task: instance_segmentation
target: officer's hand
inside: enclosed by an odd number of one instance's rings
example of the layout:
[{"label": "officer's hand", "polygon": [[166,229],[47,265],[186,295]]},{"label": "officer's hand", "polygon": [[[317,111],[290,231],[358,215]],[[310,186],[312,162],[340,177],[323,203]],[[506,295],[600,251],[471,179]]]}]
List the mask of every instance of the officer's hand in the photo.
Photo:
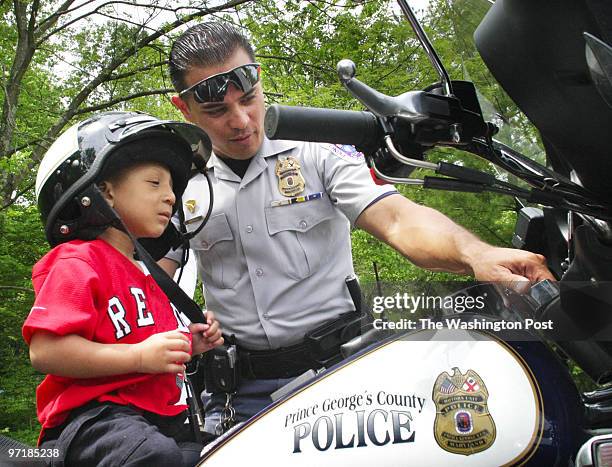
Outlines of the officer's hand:
[{"label": "officer's hand", "polygon": [[192,351],[193,355],[201,353],[222,345],[224,341],[222,336],[222,332],[219,323],[216,319],[213,312],[207,309],[206,315],[207,319],[207,323],[192,323],[189,325],[189,329],[192,334]]},{"label": "officer's hand", "polygon": [[478,257],[474,259],[470,265],[476,278],[481,281],[510,282],[523,282],[527,281],[538,282],[545,279],[556,280],[547,267],[544,256],[526,251],[514,249],[494,247],[490,247],[482,250]]},{"label": "officer's hand", "polygon": [[153,335],[141,342],[131,346],[129,350],[133,353],[136,363],[136,371],[140,373],[179,373],[185,371],[185,367],[184,363],[190,360],[190,353],[191,349],[188,337],[176,330],[166,332]]}]

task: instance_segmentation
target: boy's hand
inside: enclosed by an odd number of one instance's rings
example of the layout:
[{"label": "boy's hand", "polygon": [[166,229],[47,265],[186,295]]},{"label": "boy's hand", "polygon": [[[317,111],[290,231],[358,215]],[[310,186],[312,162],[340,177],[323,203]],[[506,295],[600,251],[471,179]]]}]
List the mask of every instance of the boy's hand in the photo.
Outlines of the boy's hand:
[{"label": "boy's hand", "polygon": [[207,310],[206,315],[207,319],[207,323],[192,323],[189,325],[189,329],[192,334],[192,354],[195,355],[205,352],[211,349],[222,345],[224,341],[222,336],[222,332],[218,321],[216,320],[213,311]]},{"label": "boy's hand", "polygon": [[190,360],[190,348],[189,339],[184,334],[177,330],[154,334],[142,342],[132,345],[131,351],[134,352],[137,364],[137,372],[142,373],[180,373],[186,370],[184,363]]}]

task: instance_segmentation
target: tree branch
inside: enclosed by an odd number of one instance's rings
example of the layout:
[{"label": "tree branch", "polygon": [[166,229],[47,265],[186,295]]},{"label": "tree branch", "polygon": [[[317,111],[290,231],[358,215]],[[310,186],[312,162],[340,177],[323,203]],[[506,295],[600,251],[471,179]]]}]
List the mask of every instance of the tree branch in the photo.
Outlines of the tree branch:
[{"label": "tree branch", "polygon": [[256,57],[275,60],[288,62],[292,63],[297,64],[304,67],[318,70],[324,72],[335,72],[335,68],[317,65],[316,65],[300,61],[290,57],[279,56],[273,55],[260,54],[256,54]]},{"label": "tree branch", "polygon": [[[125,1],[109,1],[98,6],[92,11],[85,13],[63,24],[40,39],[37,45],[43,42],[53,35],[75,23],[89,16],[96,14],[104,16],[110,16],[99,11],[107,6],[117,4],[125,4],[134,7],[152,8],[156,10],[170,11],[175,13],[178,17],[179,10],[191,9],[198,9],[198,7],[181,7],[171,8],[148,4],[141,4]],[[230,0],[225,4],[217,7],[203,8],[198,12],[187,15],[185,21],[178,20],[170,24],[175,24],[180,25],[190,21],[194,18],[235,7],[241,4],[250,2],[254,0]],[[84,5],[82,5],[72,10],[76,10]],[[125,19],[121,18],[121,21],[127,22]],[[171,30],[177,27],[176,25]]]},{"label": "tree branch", "polygon": [[[127,1],[113,0],[100,5],[95,9],[116,4],[124,4],[130,6],[142,7],[147,8],[152,8],[163,11],[168,11],[177,13],[181,10],[190,10],[198,7],[185,6],[181,6],[174,8],[167,7],[159,5],[155,5],[150,3],[142,4]],[[52,20],[56,21],[61,16],[72,13],[88,5],[86,2],[73,8],[62,11],[58,10],[40,23],[42,24]],[[82,15],[82,19],[95,11],[93,9],[90,13]],[[74,2],[72,1],[67,2],[71,4]]]},{"label": "tree branch", "polygon": [[70,6],[74,3],[74,0],[65,0],[58,8],[54,13],[47,18],[41,21],[36,29],[36,34],[41,35],[43,34],[56,24],[60,17],[68,11],[70,10]]},{"label": "tree branch", "polygon": [[14,196],[10,198],[0,207],[0,211],[2,211],[8,208],[14,204],[17,199],[18,199],[33,188],[34,188],[35,184],[36,183],[30,183],[25,187],[14,195]]},{"label": "tree branch", "polygon": [[33,145],[38,144],[40,143],[41,139],[36,139],[17,147],[15,147],[7,152],[4,156],[5,157],[9,157],[16,153],[17,152],[21,151]]},{"label": "tree branch", "polygon": [[14,0],[13,4],[14,8],[15,21],[17,30],[17,43],[15,49],[15,54],[10,69],[8,78],[4,84],[4,99],[0,124],[0,154],[3,154],[9,150],[16,124],[17,105],[21,88],[20,84],[22,79],[30,64],[34,50],[31,46],[30,40],[31,35],[27,28],[27,19],[26,4],[18,0]]},{"label": "tree branch", "polygon": [[33,0],[30,12],[30,17],[28,25],[28,30],[32,36],[32,40],[33,39],[34,29],[35,31],[36,16],[37,16],[40,5],[40,0]]},{"label": "tree branch", "polygon": [[141,97],[164,94],[173,93],[175,89],[169,88],[159,89],[139,92],[124,96],[119,97],[115,99],[110,100],[97,105],[78,109],[75,113],[75,116],[81,114],[103,110],[107,108],[122,102],[125,102]]},{"label": "tree branch", "polygon": [[[99,71],[97,75],[81,88],[68,105],[63,113],[49,129],[42,139],[42,143],[34,148],[30,158],[25,167],[18,173],[5,176],[0,191],[3,197],[2,201],[5,207],[14,202],[17,196],[11,196],[21,182],[33,172],[40,161],[47,147],[47,141],[53,141],[59,134],[67,123],[75,116],[82,113],[79,108],[96,88],[111,78],[114,71],[121,65],[127,61],[139,50],[179,27],[197,18],[236,7],[240,5],[252,2],[254,0],[229,0],[220,6],[209,8],[203,8],[176,20],[163,25],[154,32],[138,40],[131,46],[127,47]],[[8,147],[1,153],[8,151]],[[103,105],[112,105],[110,102]]]},{"label": "tree branch", "polygon": [[120,80],[128,77],[133,76],[139,73],[160,67],[167,64],[169,60],[163,60],[150,65],[149,65],[136,69],[120,74],[112,75],[106,82]]},{"label": "tree branch", "polygon": [[123,18],[117,17],[110,14],[105,13],[101,12],[96,12],[95,14],[115,21],[124,23],[132,25],[138,27],[140,32],[146,30],[144,29],[151,31],[155,31],[155,28],[147,26],[146,22],[140,23]]}]

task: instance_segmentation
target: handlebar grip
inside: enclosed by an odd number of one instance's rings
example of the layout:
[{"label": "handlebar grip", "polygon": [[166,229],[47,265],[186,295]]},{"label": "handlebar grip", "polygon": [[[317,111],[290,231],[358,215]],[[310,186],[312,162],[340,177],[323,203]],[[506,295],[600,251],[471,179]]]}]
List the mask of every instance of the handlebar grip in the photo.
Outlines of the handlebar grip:
[{"label": "handlebar grip", "polygon": [[371,112],[327,109],[323,108],[298,107],[273,104],[266,112],[264,124],[266,136],[271,139],[282,139],[340,144],[351,144],[357,146],[361,151],[370,148],[376,148],[382,137],[382,131],[375,116]]}]

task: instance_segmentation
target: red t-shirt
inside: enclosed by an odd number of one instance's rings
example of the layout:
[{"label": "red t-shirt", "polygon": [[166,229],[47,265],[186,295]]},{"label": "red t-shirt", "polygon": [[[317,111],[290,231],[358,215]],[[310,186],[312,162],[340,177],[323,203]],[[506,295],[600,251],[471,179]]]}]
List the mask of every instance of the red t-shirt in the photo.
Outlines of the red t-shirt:
[{"label": "red t-shirt", "polygon": [[[75,334],[94,342],[113,344],[135,344],[154,334],[179,329],[191,338],[188,329],[176,310],[151,276],[146,275],[117,250],[100,239],[92,241],[76,240],[59,245],[46,254],[33,268],[32,279],[36,296],[35,302],[22,330],[25,341],[29,344],[33,333],[42,330],[59,335]],[[149,374],[133,373],[99,378],[75,378],[47,375],[37,389],[37,413],[42,426],[41,438],[44,430],[58,425],[64,421],[71,410],[94,400],[130,405],[161,415],[175,416],[187,408],[181,398],[184,376],[175,374]]]}]

